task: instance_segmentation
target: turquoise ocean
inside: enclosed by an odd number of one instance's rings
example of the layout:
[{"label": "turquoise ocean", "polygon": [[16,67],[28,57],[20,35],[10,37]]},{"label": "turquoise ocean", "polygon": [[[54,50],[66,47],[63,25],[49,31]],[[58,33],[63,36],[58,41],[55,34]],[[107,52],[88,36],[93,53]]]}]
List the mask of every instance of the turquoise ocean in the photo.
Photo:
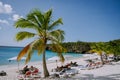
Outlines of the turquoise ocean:
[{"label": "turquoise ocean", "polygon": [[[12,61],[10,63],[8,59],[18,55],[19,53],[23,48],[21,47],[0,47],[0,66],[5,65],[17,64],[17,61]],[[38,56],[37,51],[34,51],[34,54],[33,54],[31,59],[30,62],[38,61],[42,61],[42,55]],[[46,59],[53,58],[51,57],[57,56],[57,54],[51,51],[48,51],[47,49],[46,54]],[[62,55],[69,55],[75,57],[82,57],[82,54],[72,53],[65,53]],[[22,63],[24,63],[24,61],[19,61]]]}]

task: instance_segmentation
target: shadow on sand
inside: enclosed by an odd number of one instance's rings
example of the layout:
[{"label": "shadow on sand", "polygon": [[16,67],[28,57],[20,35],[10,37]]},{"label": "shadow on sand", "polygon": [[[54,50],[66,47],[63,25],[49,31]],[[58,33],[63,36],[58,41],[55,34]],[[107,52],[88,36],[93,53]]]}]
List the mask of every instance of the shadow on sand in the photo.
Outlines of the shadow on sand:
[{"label": "shadow on sand", "polygon": [[120,80],[120,74],[114,74],[106,76],[102,76],[94,77],[94,75],[92,74],[82,74],[78,76],[77,75],[69,80]]}]

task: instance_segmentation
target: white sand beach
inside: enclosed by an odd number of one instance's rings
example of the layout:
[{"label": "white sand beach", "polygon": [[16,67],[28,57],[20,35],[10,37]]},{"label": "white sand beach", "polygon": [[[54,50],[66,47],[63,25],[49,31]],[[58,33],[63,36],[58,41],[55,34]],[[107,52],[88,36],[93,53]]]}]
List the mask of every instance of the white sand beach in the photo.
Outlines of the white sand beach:
[{"label": "white sand beach", "polygon": [[[68,79],[66,79],[65,80],[120,80],[120,62],[112,62],[112,64],[106,64],[99,68],[88,70],[79,70],[79,69],[75,67],[73,67],[79,71],[79,73],[75,75]],[[18,72],[18,65],[8,65],[6,66],[0,66],[0,71],[4,70],[7,74],[7,76],[0,76],[0,80],[17,80],[17,76],[19,75]],[[84,58],[73,58],[75,59],[68,60],[67,59],[63,65],[67,63],[70,63],[72,60],[72,62],[76,62],[80,65],[85,65],[86,63],[84,60]],[[61,62],[58,62],[56,66],[56,62],[53,62],[47,61],[47,66],[50,73],[51,74],[52,74],[51,70],[55,68],[56,68],[57,65],[60,66],[62,65]],[[40,70],[42,78],[43,76],[43,72],[42,63],[40,62],[31,62],[26,65],[30,66],[32,65],[36,67]],[[21,69],[25,66],[24,64],[20,64],[19,67],[19,69]],[[50,79],[51,80],[57,80],[55,79]],[[42,79],[38,79],[36,80],[40,80]],[[49,80],[49,79],[45,79],[45,80]],[[60,80],[64,80],[64,79],[62,79]],[[59,78],[59,80],[61,79]]]}]

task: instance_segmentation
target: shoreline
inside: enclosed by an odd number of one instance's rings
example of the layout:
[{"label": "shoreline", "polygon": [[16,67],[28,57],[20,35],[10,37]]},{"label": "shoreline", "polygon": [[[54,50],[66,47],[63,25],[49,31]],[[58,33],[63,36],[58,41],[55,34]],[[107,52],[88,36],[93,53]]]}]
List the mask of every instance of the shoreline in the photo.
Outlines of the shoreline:
[{"label": "shoreline", "polygon": [[[9,64],[4,64],[2,65],[1,63],[0,67],[4,66],[2,67],[6,66],[10,66],[14,65],[14,66],[19,64],[17,63],[24,65],[25,65],[25,61],[22,60],[22,62],[20,61],[21,62],[13,61],[15,63],[9,62]],[[73,56],[69,59],[66,60],[73,60],[79,58],[84,58],[82,59],[86,58],[82,56],[77,57],[73,57]],[[28,64],[31,63],[35,64],[33,63],[40,63],[38,62],[42,63],[42,60],[39,61],[37,60],[33,61],[28,62]],[[46,61],[49,65],[49,63],[53,63],[57,61],[52,60],[54,61],[46,59]],[[13,64],[10,64],[11,63]]]}]

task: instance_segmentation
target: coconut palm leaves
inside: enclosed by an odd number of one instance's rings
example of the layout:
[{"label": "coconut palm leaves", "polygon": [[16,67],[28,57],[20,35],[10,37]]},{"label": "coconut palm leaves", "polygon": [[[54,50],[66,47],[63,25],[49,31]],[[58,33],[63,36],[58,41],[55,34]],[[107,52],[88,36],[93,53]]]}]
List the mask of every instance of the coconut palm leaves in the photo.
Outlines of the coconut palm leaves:
[{"label": "coconut palm leaves", "polygon": [[103,65],[104,63],[103,59],[102,54],[104,50],[104,43],[102,42],[98,42],[100,43],[96,43],[92,44],[91,48],[92,50],[91,51],[96,52],[100,55],[101,61]]},{"label": "coconut palm leaves", "polygon": [[20,31],[22,32],[18,32],[16,36],[16,40],[19,41],[29,38],[33,37],[37,34],[25,31]]},{"label": "coconut palm leaves", "polygon": [[34,31],[35,32],[22,31],[17,33],[16,38],[17,41],[19,41],[30,38],[34,38],[36,39],[25,47],[24,48],[19,54],[17,59],[19,60],[25,55],[27,55],[26,64],[29,60],[30,61],[32,55],[34,50],[38,50],[38,53],[39,55],[43,53],[43,63],[44,73],[45,77],[49,76],[49,73],[47,69],[45,57],[45,52],[48,41],[52,46],[51,46],[53,51],[57,52],[59,57],[62,62],[64,61],[64,57],[63,57],[62,53],[66,51],[62,46],[61,43],[64,39],[64,31],[59,29],[57,29],[57,26],[61,24],[63,24],[62,21],[62,20],[60,17],[58,20],[54,21],[52,19],[52,9],[48,10],[47,12],[43,13],[37,9],[35,9],[29,13],[26,17],[27,18],[21,18],[16,22],[15,23],[15,27],[18,28],[25,29],[23,28],[28,29],[33,29]]}]

